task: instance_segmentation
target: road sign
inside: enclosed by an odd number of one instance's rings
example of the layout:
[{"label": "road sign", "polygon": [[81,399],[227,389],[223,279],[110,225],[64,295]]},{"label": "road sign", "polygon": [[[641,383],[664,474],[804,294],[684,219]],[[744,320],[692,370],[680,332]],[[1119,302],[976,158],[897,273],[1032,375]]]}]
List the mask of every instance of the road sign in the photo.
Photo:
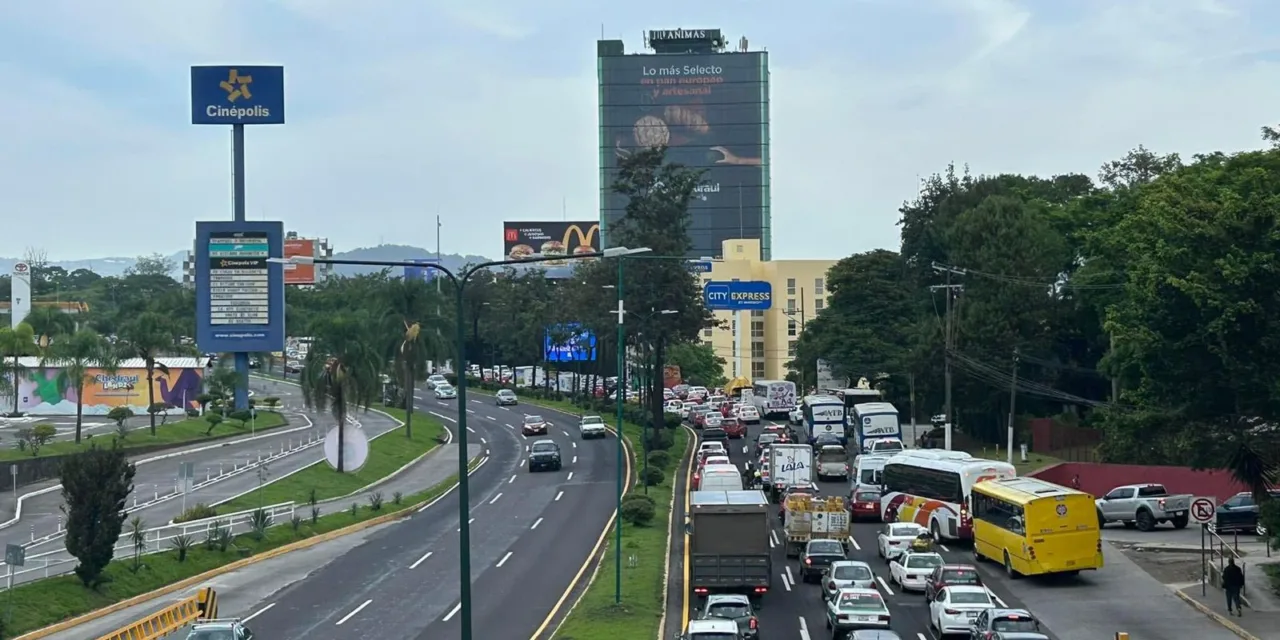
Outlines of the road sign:
[{"label": "road sign", "polygon": [[10,566],[19,567],[24,566],[25,562],[25,547],[15,544],[7,544],[5,551],[5,563]]},{"label": "road sign", "polygon": [[181,462],[179,465],[178,477],[182,479],[190,479],[194,477],[194,464],[191,462]]},{"label": "road sign", "polygon": [[688,262],[688,270],[694,273],[710,273],[713,269],[713,265],[712,261],[704,261],[694,260]]},{"label": "road sign", "polygon": [[[358,429],[350,425],[342,426],[342,433],[343,471],[347,473],[358,471],[366,462],[369,454],[369,440],[363,429]],[[335,426],[327,432],[324,442],[324,450],[328,464],[336,470],[338,465],[338,431],[339,427]]]},{"label": "road sign", "polygon": [[769,310],[772,305],[772,285],[766,281],[711,281],[705,285],[703,293],[704,306],[711,310],[726,311]]},{"label": "road sign", "polygon": [[236,125],[285,124],[284,68],[280,66],[195,66],[191,67],[191,95],[192,125]]},{"label": "road sign", "polygon": [[1197,524],[1206,524],[1213,521],[1216,511],[1216,498],[1212,497],[1196,497],[1191,501],[1190,508],[1190,513],[1191,521]]}]

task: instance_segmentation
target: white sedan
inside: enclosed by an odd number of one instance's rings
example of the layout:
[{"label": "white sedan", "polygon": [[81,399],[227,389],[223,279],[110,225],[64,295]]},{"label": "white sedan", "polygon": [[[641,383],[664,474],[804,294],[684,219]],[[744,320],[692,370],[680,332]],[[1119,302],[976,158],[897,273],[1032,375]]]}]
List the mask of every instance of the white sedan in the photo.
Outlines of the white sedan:
[{"label": "white sedan", "polygon": [[906,552],[915,538],[927,531],[923,526],[913,523],[890,523],[883,526],[877,540],[878,554],[887,561],[891,560]]},{"label": "white sedan", "polygon": [[941,566],[946,563],[939,553],[908,553],[897,556],[890,564],[891,582],[896,583],[902,590],[925,590],[928,577],[936,567]]},{"label": "white sedan", "polygon": [[444,382],[435,386],[433,392],[437,399],[457,399],[457,394],[456,389],[448,383]]},{"label": "white sedan", "polygon": [[760,423],[761,419],[759,412],[753,405],[743,405],[736,411],[736,416],[742,423],[756,424]]},{"label": "white sedan", "polygon": [[985,587],[956,585],[945,587],[938,591],[930,605],[930,625],[939,638],[951,634],[964,634],[970,631],[972,621],[976,619],[981,611],[996,607]]},{"label": "white sedan", "polygon": [[683,403],[678,400],[667,400],[664,405],[664,412],[669,414],[678,415],[681,413]]}]

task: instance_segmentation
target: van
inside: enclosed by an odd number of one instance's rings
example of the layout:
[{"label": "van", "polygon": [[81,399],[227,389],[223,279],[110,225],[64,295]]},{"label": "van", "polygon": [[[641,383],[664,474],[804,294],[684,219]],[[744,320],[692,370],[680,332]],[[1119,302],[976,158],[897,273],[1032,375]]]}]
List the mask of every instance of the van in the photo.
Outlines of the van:
[{"label": "van", "polygon": [[822,446],[818,452],[817,461],[817,475],[819,480],[830,478],[839,478],[847,481],[850,474],[850,469],[848,452],[844,446],[838,444]]},{"label": "van", "polygon": [[731,464],[722,465],[708,465],[703,468],[697,491],[743,491],[742,476],[737,467]]},{"label": "van", "polygon": [[862,486],[879,488],[882,484],[881,474],[890,456],[882,455],[863,454],[855,458],[852,482],[855,488]]}]

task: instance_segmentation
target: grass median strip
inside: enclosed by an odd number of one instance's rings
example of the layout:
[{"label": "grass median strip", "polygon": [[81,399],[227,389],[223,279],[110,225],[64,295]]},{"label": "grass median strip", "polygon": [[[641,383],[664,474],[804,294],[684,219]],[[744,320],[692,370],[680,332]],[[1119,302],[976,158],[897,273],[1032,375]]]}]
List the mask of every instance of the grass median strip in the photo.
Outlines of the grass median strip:
[{"label": "grass median strip", "polygon": [[[125,449],[161,445],[179,445],[204,440],[234,436],[244,436],[285,425],[287,421],[281,413],[259,410],[255,421],[241,425],[237,420],[226,420],[210,429],[210,424],[202,418],[188,418],[162,425],[158,424],[155,437],[151,435],[148,428],[131,429],[121,443]],[[40,447],[37,456],[32,456],[29,450],[23,451],[11,447],[0,450],[0,460],[8,461],[56,456],[78,453],[87,449],[91,443],[110,443],[121,438],[115,432],[93,435],[88,433],[80,444],[61,440],[47,443]]]},{"label": "grass median strip", "polygon": [[[230,513],[254,509],[261,505],[279,504],[290,501],[300,505],[307,503],[313,490],[317,501],[347,496],[382,480],[421,456],[437,447],[444,428],[440,422],[415,412],[413,422],[412,437],[406,437],[402,426],[371,441],[369,455],[365,464],[358,471],[339,474],[324,461],[265,485],[260,489],[217,506],[218,513]],[[399,409],[378,406],[377,410],[384,411],[400,422],[405,422],[405,412]]]},{"label": "grass median strip", "polygon": [[[97,590],[87,589],[75,576],[65,575],[16,586],[5,598],[12,598],[13,622],[3,625],[3,637],[15,637],[108,606],[252,556],[318,535],[331,532],[381,516],[402,512],[438,497],[457,483],[456,474],[427,490],[406,496],[398,503],[389,500],[376,509],[368,505],[351,507],[321,515],[314,523],[308,518],[279,524],[259,534],[247,533],[234,537],[225,550],[196,538],[183,558],[172,540],[164,552],[142,556],[139,564],[135,565],[132,557],[123,557],[112,561],[106,570],[107,582]],[[471,468],[480,461],[473,458]]]},{"label": "grass median strip", "polygon": [[[667,561],[667,531],[670,518],[674,476],[687,443],[688,433],[683,429],[671,430],[673,444],[668,451],[670,461],[663,471],[665,477],[662,483],[648,488],[648,496],[654,501],[654,517],[647,526],[639,526],[624,522],[622,529],[622,604],[614,603],[614,535],[611,528],[604,553],[604,561],[595,580],[589,585],[580,602],[565,619],[556,637],[577,640],[653,640],[657,635],[665,604],[663,574]],[[640,458],[643,428],[631,423],[624,423],[623,433],[634,447],[631,452],[633,477],[638,476],[643,462]],[[522,402],[541,405],[574,415],[585,413],[583,409],[569,402],[522,398]],[[643,492],[643,488],[633,487],[630,493]],[[611,423],[616,419],[610,416],[605,418]]]}]

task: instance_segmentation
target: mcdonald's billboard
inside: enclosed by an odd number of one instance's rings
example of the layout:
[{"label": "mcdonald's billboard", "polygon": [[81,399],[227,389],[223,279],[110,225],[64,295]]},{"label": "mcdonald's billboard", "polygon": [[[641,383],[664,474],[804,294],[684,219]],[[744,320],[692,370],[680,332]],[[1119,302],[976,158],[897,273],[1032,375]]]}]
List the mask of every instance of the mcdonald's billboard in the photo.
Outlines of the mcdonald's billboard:
[{"label": "mcdonald's billboard", "polygon": [[[599,223],[595,221],[542,221],[538,222],[508,221],[504,223],[504,252],[508,259],[517,260],[536,254],[549,257],[560,255],[566,256],[600,251]],[[557,260],[539,263],[540,266],[550,267],[548,277],[567,277],[574,261]],[[550,272],[566,271],[562,276]]]}]

